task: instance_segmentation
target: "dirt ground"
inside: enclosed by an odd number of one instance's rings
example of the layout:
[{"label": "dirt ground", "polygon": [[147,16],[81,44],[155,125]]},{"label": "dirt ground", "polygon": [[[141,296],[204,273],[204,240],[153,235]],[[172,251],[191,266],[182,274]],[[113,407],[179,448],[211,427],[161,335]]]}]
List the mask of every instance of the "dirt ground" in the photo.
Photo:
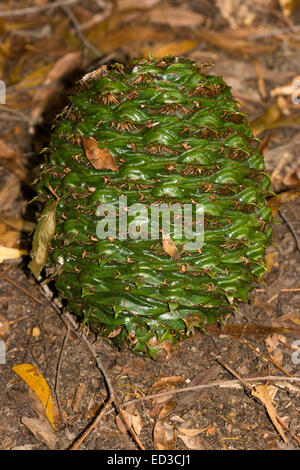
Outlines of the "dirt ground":
[{"label": "dirt ground", "polygon": [[[0,449],[49,449],[122,450],[154,449],[162,450],[287,450],[300,448],[299,392],[300,372],[300,156],[300,95],[294,82],[300,79],[300,3],[272,0],[159,1],[155,0],[78,1],[60,8],[50,8],[48,0],[24,1],[9,1],[0,10],[0,80],[6,84],[6,103],[0,106]],[[214,62],[211,73],[224,76],[240,104],[241,111],[247,113],[255,136],[260,139],[267,169],[271,174],[274,191],[278,196],[274,209],[275,219],[273,243],[267,253],[268,271],[262,284],[256,285],[250,302],[238,306],[232,316],[204,331],[195,331],[181,343],[168,361],[160,362],[138,357],[128,351],[119,351],[103,338],[96,341],[93,334],[85,328],[83,340],[74,332],[49,290],[36,281],[27,266],[36,207],[28,202],[36,195],[31,183],[39,173],[40,150],[48,144],[53,119],[66,103],[66,96],[77,89],[73,84],[82,74],[102,64],[129,59],[150,53],[155,55],[178,54],[203,62]],[[49,385],[54,404],[55,432],[32,388],[11,368],[23,364],[33,364]],[[115,406],[106,405],[113,389],[116,397]],[[111,383],[112,389],[107,388],[103,370]],[[190,391],[182,391],[187,387],[195,387]]]}]

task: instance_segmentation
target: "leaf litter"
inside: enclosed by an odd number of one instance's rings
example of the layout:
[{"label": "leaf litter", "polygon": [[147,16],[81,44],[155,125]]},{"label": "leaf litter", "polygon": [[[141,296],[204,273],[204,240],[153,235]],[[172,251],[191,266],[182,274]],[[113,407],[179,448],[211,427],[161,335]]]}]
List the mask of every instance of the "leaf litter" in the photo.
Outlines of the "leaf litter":
[{"label": "leaf litter", "polygon": [[[5,119],[0,120],[0,166],[6,170],[1,174],[0,195],[1,206],[0,221],[0,261],[13,277],[23,282],[38,298],[43,295],[33,280],[26,277],[20,267],[6,260],[13,258],[17,261],[27,252],[19,244],[25,232],[24,222],[34,223],[27,212],[27,196],[21,191],[26,177],[21,165],[38,166],[38,156],[34,155],[35,161],[23,157],[24,149],[29,153],[33,148],[24,146],[21,137],[7,141],[8,129],[14,129],[9,117],[18,119],[26,137],[31,130],[37,152],[47,145],[45,135],[56,112],[60,112],[65,103],[62,91],[70,92],[68,78],[82,70],[88,73],[112,60],[121,62],[142,54],[180,54],[219,64],[239,64],[239,72],[224,66],[224,77],[230,73],[234,92],[242,102],[243,111],[249,114],[256,137],[270,136],[265,158],[272,171],[277,167],[276,187],[289,188],[269,201],[276,218],[281,207],[289,209],[289,217],[298,225],[299,199],[297,170],[300,166],[295,155],[292,168],[287,159],[277,168],[282,156],[282,147],[288,145],[291,152],[295,151],[295,133],[299,124],[299,108],[290,102],[291,95],[295,90],[292,85],[297,75],[297,65],[294,59],[299,51],[299,41],[295,40],[293,26],[296,2],[280,2],[275,15],[271,1],[239,2],[232,0],[216,2],[217,7],[205,1],[195,8],[193,1],[180,2],[148,0],[117,0],[115,10],[110,1],[88,3],[83,0],[70,5],[86,38],[98,49],[101,59],[94,65],[95,58],[82,42],[74,26],[61,9],[46,10],[48,1],[35,3],[35,16],[13,15],[0,21],[5,35],[0,48],[0,77],[7,85],[7,104],[16,114],[2,112]],[[286,369],[290,375],[297,374],[297,367],[291,363],[291,351],[287,348],[297,336],[299,301],[297,294],[299,272],[294,241],[286,226],[276,226],[276,241],[280,249],[270,257],[267,279],[276,291],[277,301],[270,301],[267,286],[259,286],[255,298],[260,301],[246,306],[224,325],[217,325],[204,335],[191,329],[191,339],[171,355],[167,363],[154,364],[146,359],[138,374],[130,353],[120,354],[106,344],[100,343],[99,355],[104,354],[115,382],[121,370],[133,386],[126,393],[126,400],[145,394],[174,390],[181,386],[214,381],[215,377],[228,379],[228,375],[214,363],[209,351],[219,348],[223,355],[234,358],[232,366],[238,368],[241,363],[255,376],[258,367],[262,375],[268,375],[275,365],[240,341],[241,337],[263,351]],[[139,405],[126,409],[127,418],[136,433],[152,448],[162,449],[279,448],[284,435],[277,419],[275,429],[253,398],[241,395],[241,390],[228,390],[217,387],[209,392],[196,390]],[[68,436],[63,431],[54,433],[42,407],[36,418],[29,417],[19,409],[23,424],[13,425],[18,431],[18,438],[6,428],[2,447],[30,446],[34,435],[38,447],[55,448],[70,445],[69,439],[85,428],[91,418],[87,411],[90,402],[97,410],[107,395],[98,375],[78,343],[69,340],[62,365],[63,375],[62,414],[73,430]],[[0,303],[3,307],[3,336],[8,341],[9,367],[22,364],[24,350],[43,366],[51,359],[49,376],[52,388],[61,341],[61,324],[50,307],[41,315],[40,306],[22,291],[7,283],[4,276],[1,280]],[[105,436],[96,430],[85,448],[134,448],[135,444],[109,419],[102,422],[107,432]],[[281,416],[289,415],[291,429],[299,430],[298,422],[299,404],[295,387],[292,401],[285,396],[284,387],[277,390],[276,412]],[[117,163],[106,148],[93,141],[88,143],[84,151],[90,163],[117,171]],[[42,253],[36,253],[35,274],[41,273],[48,243],[53,233],[53,224],[56,201],[52,201],[48,215],[43,222],[46,234]],[[87,384],[79,408],[72,409],[69,398],[79,382]],[[27,346],[27,328],[37,326],[32,324],[33,318],[39,318],[42,324],[39,334],[31,336],[32,345]],[[168,256],[179,258],[179,251],[172,239],[165,239],[163,248]],[[18,403],[1,396],[2,413],[9,416]],[[8,372],[0,379],[4,391],[9,385],[12,395],[16,392],[14,379]],[[268,395],[259,389],[271,419],[273,398],[268,384]],[[47,24],[48,40],[41,40],[34,34]],[[286,317],[284,326],[276,326],[280,317]],[[29,444],[23,439],[24,429],[28,429]],[[259,54],[259,66],[250,64]],[[26,2],[19,2],[18,9],[27,8]],[[23,308],[29,309],[31,316],[24,316]],[[281,48],[283,40],[290,55]],[[235,417],[230,415],[230,409],[235,409]],[[17,202],[23,197],[22,209]],[[94,390],[91,379],[98,383]],[[28,129],[28,115],[32,123]],[[280,335],[289,341],[280,341]],[[121,388],[117,391],[125,398]],[[16,323],[19,329],[11,328]]]}]

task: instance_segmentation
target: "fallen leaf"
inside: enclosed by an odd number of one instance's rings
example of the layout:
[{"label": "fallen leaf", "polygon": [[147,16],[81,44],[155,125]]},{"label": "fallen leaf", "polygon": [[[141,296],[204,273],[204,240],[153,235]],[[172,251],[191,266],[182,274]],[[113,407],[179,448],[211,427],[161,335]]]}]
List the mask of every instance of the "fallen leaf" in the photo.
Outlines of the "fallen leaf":
[{"label": "fallen leaf", "polygon": [[42,442],[51,450],[55,450],[57,447],[57,438],[50,424],[47,420],[42,421],[38,418],[31,418],[24,416],[21,419],[21,421],[32,433],[38,441]]},{"label": "fallen leaf", "polygon": [[280,110],[277,105],[278,104],[273,103],[265,112],[263,115],[250,124],[254,135],[256,137],[264,131],[269,129],[273,129],[279,127],[293,127],[298,128],[300,123],[300,116],[282,116]]},{"label": "fallen leaf", "polygon": [[153,433],[154,447],[155,450],[176,450],[176,434],[175,427],[165,422],[167,421],[158,419],[154,427]]},{"label": "fallen leaf", "polygon": [[46,262],[48,255],[49,245],[55,233],[56,223],[56,209],[58,202],[57,200],[49,200],[46,204],[40,217],[33,237],[31,256],[32,259],[28,266],[37,279]]},{"label": "fallen leaf", "polygon": [[162,388],[166,388],[172,386],[172,385],[185,382],[185,380],[183,377],[179,376],[171,376],[169,377],[164,377],[153,383],[150,388],[151,391],[157,390],[161,390]]},{"label": "fallen leaf", "polygon": [[25,450],[25,451],[32,450],[35,446],[36,444],[26,444],[17,446],[11,448],[10,450],[17,451],[22,450],[20,451]]},{"label": "fallen leaf", "polygon": [[203,23],[205,19],[203,15],[182,7],[160,6],[151,10],[147,16],[150,23],[163,24],[167,24],[173,27],[191,27],[196,26]]},{"label": "fallen leaf", "polygon": [[175,409],[176,408],[176,404],[174,400],[171,398],[172,399],[168,399],[168,401],[164,403],[162,407],[159,412],[158,418],[159,420],[163,420],[167,418]]},{"label": "fallen leaf", "polygon": [[272,104],[264,113],[264,114],[253,122],[251,124],[252,131],[254,136],[258,135],[266,129],[270,128],[279,118],[281,114],[276,104]]},{"label": "fallen leaf", "polygon": [[247,57],[252,55],[256,56],[260,54],[273,51],[277,46],[273,44],[268,45],[260,44],[257,42],[249,40],[238,39],[234,36],[230,30],[222,31],[222,33],[212,30],[201,30],[196,32],[196,37],[206,42],[208,42],[224,50],[233,55],[235,55]]},{"label": "fallen leaf", "polygon": [[125,411],[124,410],[116,416],[116,424],[118,428],[122,433],[126,433],[129,426],[133,429],[137,436],[140,434],[143,428],[143,423],[140,414],[134,404],[127,406]]},{"label": "fallen leaf", "polygon": [[217,428],[217,427],[214,423],[214,425],[207,427],[205,431],[206,436],[210,436],[215,435]]},{"label": "fallen leaf", "polygon": [[[0,190],[0,206],[2,211],[4,211],[10,208],[20,193],[20,184],[18,180],[13,174],[9,174],[7,178],[4,179],[4,184],[2,188]],[[3,176],[1,176],[2,182],[3,180]]]},{"label": "fallen leaf", "polygon": [[279,194],[271,198],[267,201],[267,205],[272,209],[272,214],[274,215],[277,213],[278,209],[289,202],[293,201],[295,199],[300,196],[300,191],[297,191],[293,189],[292,190],[286,191]]},{"label": "fallen leaf", "polygon": [[46,76],[49,71],[53,66],[54,65],[50,63],[42,66],[43,67],[37,68],[32,72],[31,72],[22,79],[22,81],[15,85],[16,90],[17,89],[25,89],[29,87],[32,87],[40,85],[44,81]]},{"label": "fallen leaf", "polygon": [[48,73],[42,87],[37,89],[33,97],[33,105],[30,117],[32,126],[36,125],[41,120],[41,116],[50,100],[57,92],[61,87],[61,80],[75,71],[80,70],[82,61],[82,51],[68,52],[56,62]]},{"label": "fallen leaf", "polygon": [[13,158],[11,159],[16,158],[19,156],[18,152],[17,152],[10,147],[1,139],[0,140],[0,158],[8,159]]},{"label": "fallen leaf", "polygon": [[12,367],[12,370],[33,390],[40,401],[45,411],[45,414],[51,426],[55,431],[54,413],[52,399],[50,389],[45,379],[36,366],[29,364],[20,364]]},{"label": "fallen leaf", "polygon": [[299,2],[296,0],[279,0],[279,4],[283,14],[286,16],[289,16],[296,7],[299,6]]},{"label": "fallen leaf", "polygon": [[178,430],[180,434],[186,436],[190,437],[194,437],[198,435],[203,432],[203,429],[195,429],[180,427]]},{"label": "fallen leaf", "polygon": [[145,42],[156,41],[154,42],[167,41],[175,35],[168,31],[158,30],[156,27],[148,25],[136,25],[135,27],[125,25],[127,26],[117,28],[112,31],[110,31],[106,34],[99,34],[98,28],[93,28],[88,34],[86,38],[104,53],[108,53],[117,49],[122,48],[132,56],[134,50],[134,54],[140,55]]},{"label": "fallen leaf", "polygon": [[73,398],[72,405],[72,409],[76,414],[79,410],[82,399],[84,393],[86,388],[86,384],[84,383],[80,383],[77,387]]},{"label": "fallen leaf", "polygon": [[203,440],[200,436],[200,435],[193,436],[189,436],[182,434],[178,434],[178,436],[184,443],[188,449],[195,450],[204,450],[205,448],[203,441]]},{"label": "fallen leaf", "polygon": [[81,136],[81,140],[85,154],[95,169],[108,169],[113,171],[117,171],[119,169],[111,152],[106,148],[99,148],[97,140],[91,137],[87,138]]},{"label": "fallen leaf", "polygon": [[269,335],[265,340],[266,346],[268,350],[270,356],[275,362],[281,366],[282,366],[283,360],[283,356],[282,352],[279,347],[280,343],[278,339],[278,335],[279,334],[275,333],[273,335]]},{"label": "fallen leaf", "polygon": [[136,10],[137,9],[147,9],[152,7],[161,1],[159,0],[119,0],[117,1],[118,11],[122,11],[130,9]]},{"label": "fallen leaf", "polygon": [[175,55],[181,55],[193,49],[198,45],[198,41],[192,40],[183,40],[181,41],[177,41],[171,42],[164,44],[162,44],[156,47],[150,47],[143,49],[143,56],[147,57],[148,56],[153,56],[157,58],[166,56],[170,54]]},{"label": "fallen leaf", "polygon": [[290,188],[298,189],[299,191],[300,187],[300,168],[296,168],[290,172],[283,178],[282,183],[286,186]]},{"label": "fallen leaf", "polygon": [[10,260],[19,258],[28,253],[26,252],[28,251],[15,248],[9,248],[4,246],[0,246],[0,263],[1,263],[6,260]]},{"label": "fallen leaf", "polygon": [[165,252],[172,258],[176,260],[178,260],[180,259],[180,255],[176,246],[174,242],[168,233],[163,231],[162,234],[162,245]]},{"label": "fallen leaf", "polygon": [[[188,386],[195,386],[207,383],[215,379],[221,371],[221,367],[219,365],[215,365],[198,373],[191,381]],[[193,406],[193,405],[198,398],[201,393],[201,390],[197,390],[193,391],[187,392],[180,396],[177,400],[177,405],[176,410],[183,409]]]},{"label": "fallen leaf", "polygon": [[[124,422],[124,420],[121,415],[122,414],[118,414],[117,416],[116,414],[115,421],[116,425],[119,431],[123,434],[127,433],[127,427]],[[124,411],[123,412],[124,414]]]},{"label": "fallen leaf", "polygon": [[0,224],[3,223],[12,228],[20,232],[20,231],[27,232],[31,232],[35,229],[36,224],[30,221],[26,221],[26,220],[20,218],[1,215],[0,218]]},{"label": "fallen leaf", "polygon": [[7,230],[7,226],[6,228],[5,225],[3,230],[3,224],[0,223],[0,242],[1,246],[3,246],[11,248],[18,248],[18,243],[20,240],[20,233],[16,231],[12,230]]},{"label": "fallen leaf", "polygon": [[9,323],[7,319],[2,315],[0,313],[0,337],[3,337],[8,333],[9,329]]},{"label": "fallen leaf", "polygon": [[252,395],[260,399],[265,406],[269,416],[273,424],[281,436],[284,441],[284,442],[288,442],[282,427],[280,423],[278,422],[276,412],[273,406],[269,393],[268,389],[268,385],[266,383],[263,385],[259,385],[255,387],[252,391]]},{"label": "fallen leaf", "polygon": [[265,265],[266,267],[265,274],[270,272],[274,264],[275,260],[275,259],[277,256],[277,252],[275,251],[268,253],[265,256]]}]

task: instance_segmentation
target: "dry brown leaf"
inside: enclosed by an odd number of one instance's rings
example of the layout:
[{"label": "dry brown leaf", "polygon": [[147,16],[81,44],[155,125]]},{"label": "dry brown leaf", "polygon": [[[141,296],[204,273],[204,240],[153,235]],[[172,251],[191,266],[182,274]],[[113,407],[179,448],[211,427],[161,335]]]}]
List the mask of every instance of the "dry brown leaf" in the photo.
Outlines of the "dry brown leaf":
[{"label": "dry brown leaf", "polygon": [[275,333],[273,335],[269,335],[265,340],[266,346],[268,350],[270,356],[275,362],[281,366],[282,366],[283,360],[283,354],[281,350],[278,346],[280,345],[280,343],[278,339],[278,335],[279,334]]},{"label": "dry brown leaf", "polygon": [[143,424],[142,419],[138,410],[133,403],[132,405],[128,406],[122,413],[124,414],[126,419],[128,423],[133,429],[138,436],[141,432],[143,427]]},{"label": "dry brown leaf", "polygon": [[258,135],[266,129],[270,128],[280,117],[281,113],[276,104],[272,104],[265,112],[262,116],[257,119],[252,123],[251,124],[252,131],[254,136]]},{"label": "dry brown leaf", "polygon": [[297,191],[293,189],[292,190],[286,191],[279,194],[271,198],[267,201],[267,205],[272,209],[272,214],[274,215],[277,213],[278,209],[289,202],[293,201],[295,199],[300,196],[300,191]]},{"label": "dry brown leaf", "polygon": [[279,127],[294,127],[298,128],[300,123],[300,116],[282,116],[281,112],[277,105],[278,104],[273,103],[265,112],[263,115],[250,124],[254,135],[256,137],[265,130],[272,129]]},{"label": "dry brown leaf", "polygon": [[[275,251],[271,252],[270,252],[265,255],[265,264],[266,268],[265,273],[269,273],[272,269],[274,264],[275,264],[275,260],[277,256],[277,252]],[[278,266],[278,263],[277,264]]]},{"label": "dry brown leaf", "polygon": [[150,8],[154,6],[162,0],[118,0],[117,2],[118,10],[121,11],[129,10],[146,9]]},{"label": "dry brown leaf", "polygon": [[176,406],[176,402],[172,399],[168,399],[168,401],[164,403],[161,409],[160,410],[158,417],[159,420],[163,420],[165,419],[175,410]]},{"label": "dry brown leaf", "polygon": [[274,50],[276,46],[275,44],[267,45],[260,44],[257,42],[248,40],[238,39],[229,31],[226,34],[215,31],[202,30],[197,32],[196,36],[203,41],[208,42],[224,50],[233,55],[243,56],[247,57],[252,55],[256,56],[263,53],[270,52]]},{"label": "dry brown leaf", "polygon": [[12,230],[6,230],[2,232],[1,227],[0,230],[0,245],[3,246],[10,248],[17,248],[19,244],[20,240],[20,233],[16,231]]},{"label": "dry brown leaf", "polygon": [[160,390],[163,388],[169,387],[175,385],[173,384],[177,384],[185,382],[185,380],[183,377],[179,376],[172,376],[168,377],[164,377],[153,383],[150,389],[152,391],[156,390]]},{"label": "dry brown leaf", "polygon": [[3,337],[8,333],[9,329],[9,323],[7,319],[2,315],[0,313],[0,337]]},{"label": "dry brown leaf", "polygon": [[178,430],[180,434],[189,437],[194,437],[198,435],[204,431],[205,429],[188,428],[180,427]]},{"label": "dry brown leaf", "polygon": [[286,186],[290,188],[300,189],[300,168],[296,168],[296,169],[290,172],[283,178],[282,183]]},{"label": "dry brown leaf", "polygon": [[22,250],[18,248],[12,248],[1,246],[0,247],[0,263],[4,262],[3,261],[21,258],[24,254],[25,255],[29,253],[25,250]]},{"label": "dry brown leaf", "polygon": [[[122,417],[121,414],[117,414],[119,415],[116,415],[115,420],[116,425],[119,431],[123,434],[127,433],[127,426],[126,426]],[[124,414],[124,411],[123,412]]]},{"label": "dry brown leaf", "polygon": [[[199,373],[193,378],[189,384],[189,386],[195,386],[207,383],[215,379],[221,371],[221,366],[216,365],[204,370]],[[193,391],[187,392],[177,398],[177,410],[192,406],[199,397],[201,393],[201,390],[197,390]]]},{"label": "dry brown leaf", "polygon": [[118,428],[123,434],[127,432],[129,426],[133,429],[137,436],[140,434],[143,428],[143,423],[140,414],[136,408],[134,404],[132,404],[127,407],[121,413],[116,416],[116,424]]},{"label": "dry brown leaf", "polygon": [[178,436],[184,443],[188,449],[195,450],[204,450],[205,448],[203,441],[203,439],[199,436],[201,435],[189,436],[182,434],[178,434]]},{"label": "dry brown leaf", "polygon": [[260,399],[265,406],[269,416],[273,424],[281,436],[284,441],[284,442],[288,442],[282,427],[280,423],[278,422],[276,412],[272,403],[270,395],[269,396],[268,385],[266,384],[262,385],[259,385],[255,387],[252,391],[252,395]]},{"label": "dry brown leaf", "polygon": [[283,14],[286,16],[289,16],[296,7],[299,6],[299,2],[296,0],[279,0],[279,4]]},{"label": "dry brown leaf", "polygon": [[108,169],[113,171],[117,171],[119,169],[112,154],[107,148],[99,148],[97,140],[91,137],[89,138],[81,137],[81,140],[85,154],[95,169]]},{"label": "dry brown leaf", "polygon": [[207,427],[205,431],[206,436],[210,436],[215,435],[217,428],[217,427],[214,423],[214,425]]},{"label": "dry brown leaf", "polygon": [[84,394],[86,388],[86,384],[84,383],[80,383],[77,387],[73,398],[72,405],[72,410],[77,413],[78,412],[83,398],[83,394]]},{"label": "dry brown leaf", "polygon": [[13,159],[19,157],[19,154],[5,143],[1,138],[0,141],[0,158],[8,159],[12,158]]},{"label": "dry brown leaf", "polygon": [[166,56],[170,54],[173,55],[181,55],[193,49],[198,45],[198,41],[192,40],[183,40],[181,41],[177,41],[171,42],[164,44],[151,48],[147,48],[143,49],[143,55],[148,56],[152,55],[157,58]]},{"label": "dry brown leaf", "polygon": [[176,432],[174,427],[163,420],[158,419],[154,427],[153,433],[154,445],[154,450],[176,450]]},{"label": "dry brown leaf", "polygon": [[178,260],[180,259],[180,255],[178,250],[174,242],[170,236],[167,232],[162,231],[162,245],[165,252],[172,258],[176,260]]},{"label": "dry brown leaf", "polygon": [[18,231],[31,232],[33,231],[36,225],[34,222],[24,220],[24,219],[8,216],[1,215],[0,218],[0,224],[4,224],[11,228],[12,228]]},{"label": "dry brown leaf", "polygon": [[9,174],[5,181],[4,185],[1,189],[1,184],[0,187],[0,206],[2,211],[4,211],[8,209],[12,206],[13,203],[19,195],[20,191],[20,184],[18,180],[13,174]]},{"label": "dry brown leaf", "polygon": [[175,36],[168,31],[157,30],[155,27],[146,25],[136,25],[135,27],[129,26],[119,27],[103,36],[100,36],[96,28],[87,35],[88,40],[92,42],[97,48],[97,45],[102,52],[107,53],[115,50],[121,48],[127,51],[132,57],[133,49],[135,54],[140,54],[144,46],[144,42],[153,41],[158,42],[171,40],[170,39]]},{"label": "dry brown leaf", "polygon": [[148,20],[152,23],[161,24],[167,24],[173,27],[178,27],[182,26],[187,27],[191,27],[203,24],[204,20],[204,16],[188,9],[181,7],[176,7],[176,8],[169,6],[158,6],[160,7],[151,10],[147,16]]},{"label": "dry brown leaf", "polygon": [[31,112],[31,125],[33,126],[41,121],[41,116],[50,100],[58,91],[62,86],[60,82],[63,78],[80,69],[82,62],[82,51],[77,51],[75,52],[71,52],[66,54],[55,63],[47,75],[46,79],[43,84],[46,85],[35,92],[33,99],[33,106]]},{"label": "dry brown leaf", "polygon": [[51,450],[55,450],[57,446],[57,438],[48,420],[43,421],[38,418],[30,418],[25,416],[21,418],[21,422],[29,429],[38,441],[42,442]]}]

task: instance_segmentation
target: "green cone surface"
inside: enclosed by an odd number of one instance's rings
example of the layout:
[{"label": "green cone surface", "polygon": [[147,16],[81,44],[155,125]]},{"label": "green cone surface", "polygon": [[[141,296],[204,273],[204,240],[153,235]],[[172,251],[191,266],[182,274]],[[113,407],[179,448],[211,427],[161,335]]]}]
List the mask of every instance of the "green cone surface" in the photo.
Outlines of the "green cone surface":
[{"label": "green cone surface", "polygon": [[[270,177],[265,173],[263,160],[244,114],[240,113],[228,87],[221,77],[205,75],[205,67],[184,59],[166,58],[159,61],[144,59],[135,61],[126,67],[117,64],[99,69],[98,77],[83,84],[80,92],[71,99],[71,105],[57,118],[46,163],[42,171],[38,189],[46,204],[37,232],[55,215],[56,228],[50,227],[49,254],[46,265],[62,298],[67,299],[69,309],[82,317],[94,329],[122,348],[127,346],[137,353],[155,356],[166,345],[188,335],[193,327],[212,322],[230,312],[238,301],[248,301],[252,283],[264,274],[264,253],[272,233],[272,215],[264,199],[270,191]],[[202,249],[186,250],[187,239],[176,237],[172,218],[169,239],[120,239],[117,220],[117,236],[101,240],[96,236],[97,208],[100,204],[111,204],[118,210],[119,196],[126,196],[128,206],[137,203],[149,206],[153,204],[202,204],[204,208],[204,243]],[[37,233],[34,242],[33,259],[42,242]]]}]

